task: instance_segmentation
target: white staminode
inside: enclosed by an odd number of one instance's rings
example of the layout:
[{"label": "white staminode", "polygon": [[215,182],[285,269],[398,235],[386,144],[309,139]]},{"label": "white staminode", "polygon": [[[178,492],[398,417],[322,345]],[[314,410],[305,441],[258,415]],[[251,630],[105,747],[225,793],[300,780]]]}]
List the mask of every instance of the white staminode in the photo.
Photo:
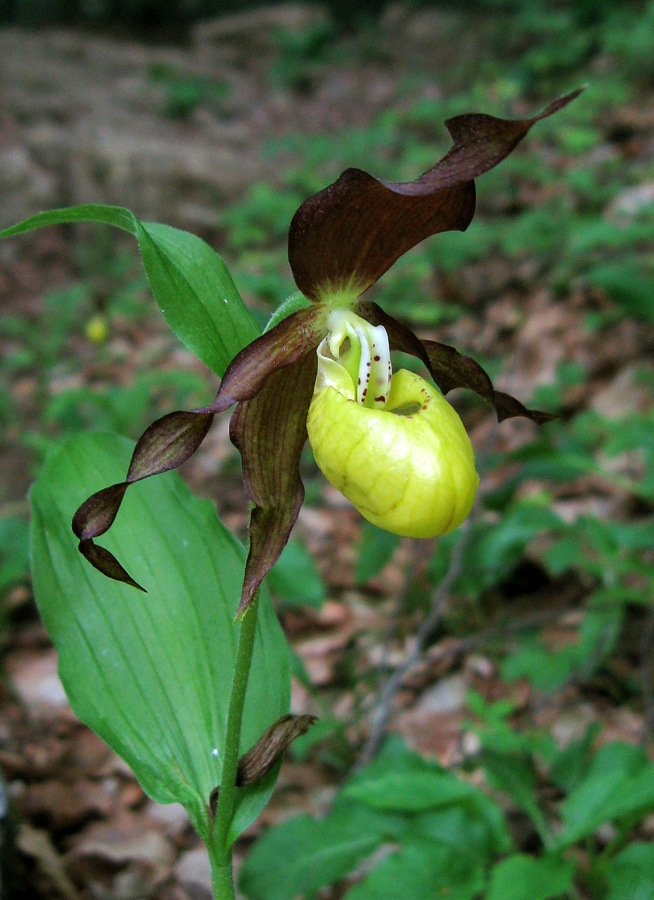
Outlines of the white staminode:
[{"label": "white staminode", "polygon": [[392,372],[388,334],[383,326],[374,326],[346,308],[331,311],[327,319],[328,334],[318,347],[318,371],[316,390],[328,385],[340,389],[343,385],[343,368],[347,371],[352,381],[357,403],[370,408],[383,408],[388,398]]}]

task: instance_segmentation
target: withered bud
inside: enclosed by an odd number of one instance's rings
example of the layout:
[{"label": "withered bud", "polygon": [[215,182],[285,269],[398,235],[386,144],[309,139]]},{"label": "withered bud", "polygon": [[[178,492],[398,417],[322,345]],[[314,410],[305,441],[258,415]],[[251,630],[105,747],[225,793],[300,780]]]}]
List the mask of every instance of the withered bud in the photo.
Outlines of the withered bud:
[{"label": "withered bud", "polygon": [[[236,782],[237,787],[243,787],[260,780],[273,768],[294,740],[305,734],[318,719],[313,715],[302,715],[286,714],[275,721],[263,734],[251,749],[241,756],[238,763]],[[209,806],[212,816],[215,816],[219,795],[220,787],[218,786],[212,790],[209,799]]]}]

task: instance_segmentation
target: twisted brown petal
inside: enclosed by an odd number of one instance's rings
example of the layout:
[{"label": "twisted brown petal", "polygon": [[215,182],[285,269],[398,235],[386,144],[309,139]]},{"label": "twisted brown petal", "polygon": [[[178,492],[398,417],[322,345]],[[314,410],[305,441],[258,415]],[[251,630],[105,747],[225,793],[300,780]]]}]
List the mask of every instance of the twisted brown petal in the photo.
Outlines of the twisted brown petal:
[{"label": "twisted brown petal", "polygon": [[398,183],[383,182],[359,169],[347,169],[334,183],[305,201],[295,214],[289,230],[289,260],[297,286],[309,298],[317,300],[341,294],[352,301],[378,280],[399,257],[428,236],[451,230],[466,230],[473,216],[475,205],[474,179],[502,161],[524,137],[534,123],[561,109],[581,92],[576,91],[556,100],[538,115],[522,120],[507,120],[481,114],[461,115],[445,123],[455,143],[447,155],[431,169],[412,182]]},{"label": "twisted brown petal", "polygon": [[539,425],[556,417],[548,413],[528,409],[516,399],[507,394],[494,390],[491,379],[480,365],[470,357],[461,354],[451,346],[428,340],[421,341],[409,328],[385,313],[377,304],[367,301],[358,303],[357,313],[373,324],[384,326],[388,334],[391,350],[401,351],[417,357],[423,362],[430,372],[434,380],[444,394],[457,387],[465,388],[473,391],[495,407],[498,421],[517,416],[527,417]]},{"label": "twisted brown petal", "polygon": [[125,583],[139,590],[144,591],[144,588],[131,578],[129,574],[113,555],[107,549],[95,544],[93,540],[88,539],[79,543],[79,549],[83,556],[97,569],[108,577]]},{"label": "twisted brown petal", "polygon": [[303,360],[292,367],[279,370],[270,376],[257,396],[251,400],[239,403],[230,421],[230,437],[242,456],[244,485],[247,495],[255,504],[250,521],[250,545],[238,615],[246,610],[262,580],[275,563],[287,541],[303,501],[304,490],[299,473],[300,455],[307,436],[306,420],[315,382],[317,363],[316,353],[309,351]]},{"label": "twisted brown petal", "polygon": [[327,310],[318,304],[301,309],[284,319],[270,331],[265,333],[242,350],[230,364],[225,373],[215,400],[201,411],[219,413],[236,402],[252,399],[257,394],[268,377],[278,370],[292,365],[305,356],[308,351],[316,348],[324,334]]},{"label": "twisted brown petal", "polygon": [[[146,429],[136,445],[125,481],[102,490],[93,495],[80,506],[73,519],[72,528],[80,542],[79,549],[88,561],[106,576],[142,589],[109,551],[94,544],[94,539],[105,533],[113,523],[129,485],[148,477],[176,468],[192,456],[199,447],[208,431],[214,416],[239,401],[251,400],[276,370],[285,371],[318,345],[324,330],[325,311],[318,305],[294,313],[241,351],[229,365],[214,402],[198,410],[173,412],[156,421]],[[258,452],[252,448],[251,455]]]},{"label": "twisted brown petal", "polygon": [[556,99],[537,115],[525,119],[507,120],[484,114],[465,114],[447,120],[445,124],[454,142],[454,146],[436,166],[418,178],[414,184],[425,182],[443,187],[449,187],[463,180],[475,179],[498,164],[512,152],[535,123],[559,111],[583,92],[583,87]]},{"label": "twisted brown petal", "polygon": [[498,414],[498,420],[502,421],[508,418],[515,417],[525,417],[530,419],[537,424],[543,424],[556,419],[557,415],[543,411],[526,409],[522,403],[512,396],[500,391],[495,391],[495,404]]},{"label": "twisted brown petal", "polygon": [[171,413],[149,426],[137,443],[125,481],[103,489],[90,497],[80,506],[73,517],[72,528],[79,541],[79,550],[94,567],[107,576],[143,590],[109,551],[95,544],[94,539],[105,533],[113,523],[129,485],[152,475],[159,474],[179,466],[195,452],[208,432],[214,415],[208,413],[179,411]]}]

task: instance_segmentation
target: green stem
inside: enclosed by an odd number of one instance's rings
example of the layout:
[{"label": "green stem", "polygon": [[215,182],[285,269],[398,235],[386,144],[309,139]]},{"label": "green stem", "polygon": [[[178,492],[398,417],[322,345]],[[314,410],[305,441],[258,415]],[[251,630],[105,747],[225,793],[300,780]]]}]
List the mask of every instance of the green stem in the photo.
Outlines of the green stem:
[{"label": "green stem", "polygon": [[210,850],[211,872],[212,890],[215,900],[235,900],[235,896],[232,867],[231,859],[226,861],[215,858]]},{"label": "green stem", "polygon": [[213,888],[215,900],[233,900],[234,894],[231,860],[231,845],[229,841],[229,832],[233,817],[236,794],[236,780],[244,705],[250,670],[257,622],[258,593],[241,620],[239,637],[228,711],[221,782],[213,829],[211,855]]}]

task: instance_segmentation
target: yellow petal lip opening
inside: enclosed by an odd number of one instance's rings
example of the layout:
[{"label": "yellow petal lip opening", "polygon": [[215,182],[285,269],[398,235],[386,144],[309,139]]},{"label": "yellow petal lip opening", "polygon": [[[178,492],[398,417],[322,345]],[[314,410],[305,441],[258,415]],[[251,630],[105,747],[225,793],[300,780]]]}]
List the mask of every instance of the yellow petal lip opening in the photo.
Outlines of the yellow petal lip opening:
[{"label": "yellow petal lip opening", "polygon": [[402,536],[426,538],[448,533],[461,525],[471,510],[479,483],[471,443],[459,416],[437,389],[412,372],[400,370],[392,375],[390,392],[384,409],[365,408],[356,402],[350,391],[327,385],[317,391],[311,403],[307,423],[309,438],[317,464],[328,480],[373,524]]}]

